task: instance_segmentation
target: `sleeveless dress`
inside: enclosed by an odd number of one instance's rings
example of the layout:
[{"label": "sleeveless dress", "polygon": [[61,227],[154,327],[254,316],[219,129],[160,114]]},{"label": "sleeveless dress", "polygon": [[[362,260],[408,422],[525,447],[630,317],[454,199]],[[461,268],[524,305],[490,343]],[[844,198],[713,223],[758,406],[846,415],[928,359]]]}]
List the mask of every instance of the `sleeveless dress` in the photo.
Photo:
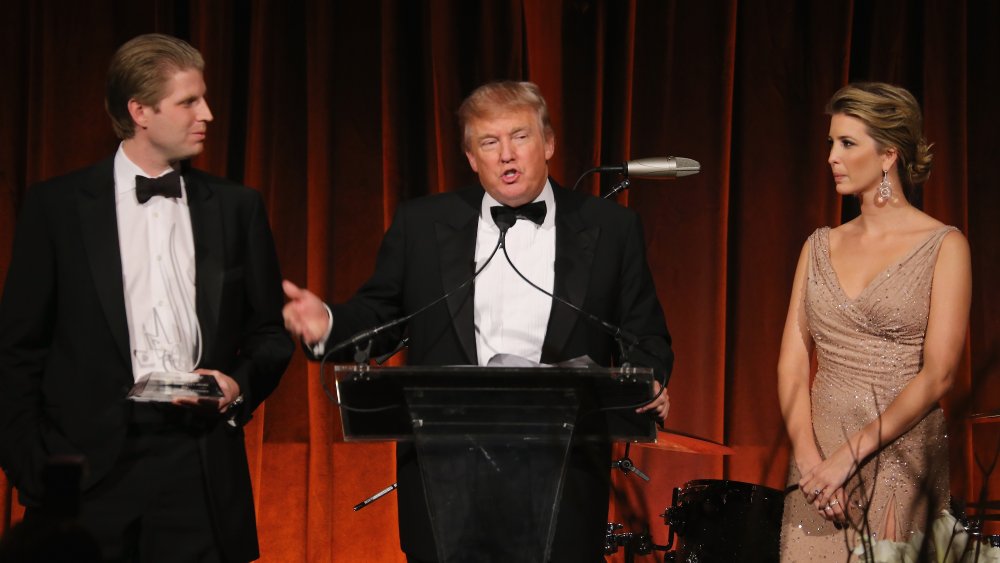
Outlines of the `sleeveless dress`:
[{"label": "sleeveless dress", "polygon": [[[844,439],[878,417],[922,367],[923,346],[928,320],[932,279],[940,243],[955,227],[943,226],[878,275],[854,300],[845,295],[830,261],[828,226],[817,230],[809,237],[809,258],[804,306],[817,356],[817,370],[810,392],[814,435],[824,459],[844,443]],[[868,507],[867,528],[861,531],[876,542],[884,529],[887,516],[894,511],[897,541],[907,542],[930,527],[930,522],[950,503],[946,423],[940,407],[935,407],[913,428],[863,462],[861,470],[846,482],[847,513],[854,525],[845,532],[824,519],[797,489],[786,495],[781,532],[781,560],[789,562],[835,561],[857,561],[858,557],[849,555],[861,542],[858,531],[865,524],[864,507]],[[801,476],[792,460],[789,467],[788,486],[796,486]]]}]

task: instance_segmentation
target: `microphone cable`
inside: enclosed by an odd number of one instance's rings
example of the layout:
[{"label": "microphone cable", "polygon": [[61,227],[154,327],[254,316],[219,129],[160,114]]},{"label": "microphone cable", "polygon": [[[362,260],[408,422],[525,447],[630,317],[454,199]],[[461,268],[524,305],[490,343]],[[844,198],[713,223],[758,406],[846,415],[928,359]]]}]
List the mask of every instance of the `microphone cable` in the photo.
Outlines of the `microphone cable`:
[{"label": "microphone cable", "polygon": [[625,165],[602,165],[590,169],[582,173],[578,178],[572,187],[571,191],[575,192],[584,178],[592,174],[600,172],[610,172],[625,173],[627,169]]},{"label": "microphone cable", "polygon": [[[639,346],[640,339],[617,326],[611,324],[584,310],[568,301],[549,292],[537,285],[522,274],[510,259],[506,246],[503,242],[505,241],[506,229],[501,234],[499,245],[503,247],[503,253],[508,263],[517,275],[530,286],[548,296],[552,299],[570,308],[588,320],[599,325],[612,336],[622,349],[623,363],[622,368],[627,367],[628,359],[622,344],[623,340],[627,342],[630,348]],[[658,399],[666,391],[666,375],[664,374],[662,381],[658,381],[660,388],[650,399],[634,404],[597,408],[582,414],[580,418],[607,411],[633,409],[648,405]]]},{"label": "microphone cable", "polygon": [[327,361],[333,354],[353,344],[357,344],[368,339],[369,345],[372,338],[385,331],[408,321],[449,297],[472,282],[488,265],[496,255],[505,238],[506,229],[503,229],[498,238],[497,243],[487,259],[480,268],[474,271],[473,275],[459,285],[412,313],[375,327],[358,333],[351,337],[337,344],[323,355],[320,361],[320,376],[322,389],[333,404],[351,412],[379,412],[393,409],[402,405],[390,405],[382,407],[367,408],[353,407],[339,403],[329,387],[327,380],[323,375]]}]

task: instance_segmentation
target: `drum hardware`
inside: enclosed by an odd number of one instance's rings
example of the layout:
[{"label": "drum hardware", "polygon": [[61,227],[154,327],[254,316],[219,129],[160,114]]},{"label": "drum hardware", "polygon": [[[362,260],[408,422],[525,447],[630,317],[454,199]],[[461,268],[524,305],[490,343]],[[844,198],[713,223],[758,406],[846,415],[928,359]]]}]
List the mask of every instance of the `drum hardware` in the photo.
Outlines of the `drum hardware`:
[{"label": "drum hardware", "polygon": [[[660,516],[667,519],[669,535],[667,545],[654,544],[649,533],[639,534],[631,532],[622,532],[623,524],[608,523],[605,538],[605,555],[616,554],[621,546],[625,549],[625,563],[631,563],[636,555],[649,555],[653,550],[666,552],[663,561],[674,561],[676,552],[669,549],[673,545],[675,529],[680,536],[684,533],[684,513],[676,508],[681,488],[675,488],[673,494],[673,507],[669,508]],[[658,430],[655,443],[634,442],[637,447],[666,451],[712,455],[729,455],[735,452],[726,445],[692,435],[670,430]],[[632,473],[649,483],[650,477],[637,467],[629,456],[632,443],[626,441],[623,456],[619,459],[612,462],[611,468],[620,470],[627,475]],[[689,561],[699,561],[696,556]]]},{"label": "drum hardware", "polygon": [[[984,526],[987,521],[1000,521],[1000,514],[988,512],[1000,510],[1000,500],[983,500],[978,502],[971,502],[958,506],[956,517],[965,530],[967,534],[977,542],[975,547],[971,548],[974,554],[973,562],[980,558],[980,549],[985,548],[1000,548],[1000,535],[984,533]],[[968,509],[974,509],[971,514]]]},{"label": "drum hardware", "polygon": [[619,532],[625,527],[619,523],[608,523],[605,538],[605,555],[612,555],[618,552],[619,548],[624,548],[625,563],[633,563],[635,555],[647,555],[655,551],[669,551],[669,545],[658,545],[652,542],[651,536],[647,533]]},{"label": "drum hardware", "polygon": [[647,482],[650,482],[650,477],[633,464],[629,456],[630,443],[626,443],[623,457],[612,462],[612,469],[617,468],[627,475],[633,473]]},{"label": "drum hardware", "polygon": [[[635,442],[636,447],[677,452],[713,455],[729,455],[735,452],[726,445],[692,435],[670,430],[658,430],[655,443]],[[616,468],[627,474],[633,473],[647,482],[651,479],[633,463],[629,456],[630,446],[634,443],[626,442],[623,457],[612,462],[612,469]]]},{"label": "drum hardware", "polygon": [[974,424],[995,423],[1000,421],[1000,409],[990,412],[973,414],[969,416],[970,422]]},{"label": "drum hardware", "polygon": [[982,538],[984,542],[989,544],[990,547],[996,548],[1000,548],[1000,535],[989,535]]},{"label": "drum hardware", "polygon": [[687,563],[735,563],[741,561],[778,561],[780,529],[784,500],[784,492],[759,485],[726,480],[696,480],[687,482],[683,488],[674,488],[671,506],[666,508],[661,516],[668,527],[668,545],[673,545],[676,533],[678,548],[665,554],[665,561],[675,561]]},{"label": "drum hardware", "polygon": [[972,561],[980,561],[980,557],[986,555],[981,552],[985,549],[1000,548],[1000,535],[996,535],[984,534],[981,528],[982,522],[970,522],[970,526],[965,528],[967,534],[975,542],[975,546],[966,546],[966,550],[972,554]]},{"label": "drum hardware", "polygon": [[663,514],[658,515],[664,519],[664,523],[668,526],[668,533],[667,546],[673,546],[675,533],[684,534],[684,520],[683,513],[678,506],[678,497],[682,490],[680,487],[674,487],[672,493],[671,506],[666,508]]}]

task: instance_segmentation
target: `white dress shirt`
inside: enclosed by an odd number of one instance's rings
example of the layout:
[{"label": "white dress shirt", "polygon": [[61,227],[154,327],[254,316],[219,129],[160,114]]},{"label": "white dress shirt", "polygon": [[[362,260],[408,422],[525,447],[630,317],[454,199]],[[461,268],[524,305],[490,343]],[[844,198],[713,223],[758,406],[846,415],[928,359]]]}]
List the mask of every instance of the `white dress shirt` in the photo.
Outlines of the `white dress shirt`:
[{"label": "white dress shirt", "polygon": [[[474,317],[478,363],[485,366],[495,354],[513,354],[539,363],[552,303],[551,298],[529,285],[513,270],[500,249],[486,268],[479,274],[474,283]],[[507,232],[505,242],[507,253],[519,272],[536,285],[551,293],[554,285],[555,235],[555,202],[551,186],[548,181],[535,201],[545,201],[546,215],[541,226],[524,219],[518,220]],[[477,271],[483,265],[496,245],[500,230],[494,223],[490,208],[500,204],[487,193],[483,199],[476,240],[475,257]]]},{"label": "white dress shirt", "polygon": [[[195,256],[192,230],[186,191],[182,178],[182,198],[153,197],[143,205],[138,203],[135,192],[135,175],[148,175],[128,158],[120,145],[114,160],[114,171],[116,191],[116,210],[133,375],[136,380],[153,371],[191,371],[196,367],[200,354],[200,332],[195,305]],[[159,175],[171,172],[172,168],[166,168]]]}]

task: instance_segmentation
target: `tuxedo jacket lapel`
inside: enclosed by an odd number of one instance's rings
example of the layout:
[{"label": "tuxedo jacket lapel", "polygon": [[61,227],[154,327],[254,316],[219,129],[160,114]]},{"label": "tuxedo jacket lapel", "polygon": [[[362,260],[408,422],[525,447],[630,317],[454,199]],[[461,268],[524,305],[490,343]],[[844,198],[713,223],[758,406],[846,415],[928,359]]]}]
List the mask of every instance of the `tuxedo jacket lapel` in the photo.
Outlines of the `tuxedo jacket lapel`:
[{"label": "tuxedo jacket lapel", "polygon": [[212,351],[211,347],[218,327],[223,286],[224,270],[224,238],[222,226],[222,213],[219,200],[208,185],[187,174],[184,175],[195,250],[196,274],[196,312],[202,335],[202,358],[211,357]]},{"label": "tuxedo jacket lapel", "polygon": [[[479,213],[483,190],[468,190],[459,193],[461,204],[455,214],[446,221],[435,222],[435,231],[438,245],[443,287],[445,292],[453,290],[469,279],[475,271],[475,252]],[[457,291],[447,299],[449,311],[460,342],[470,364],[477,364],[477,351],[474,322],[473,282],[466,287]]]},{"label": "tuxedo jacket lapel", "polygon": [[131,359],[123,282],[123,277],[116,210],[116,195],[112,157],[93,167],[92,176],[81,188],[78,206],[83,240],[90,269],[103,311],[120,354],[126,365],[131,366]]},{"label": "tuxedo jacket lapel", "polygon": [[[596,245],[600,231],[599,227],[590,227],[583,222],[578,211],[579,200],[566,197],[566,191],[554,187],[556,202],[556,245],[553,293],[582,309],[593,265]],[[562,352],[575,323],[580,321],[581,314],[553,300],[541,357],[543,364],[568,359],[562,357]]]},{"label": "tuxedo jacket lapel", "polygon": [[[83,238],[91,271],[103,310],[123,360],[131,367],[131,360],[116,210],[113,159],[109,159],[95,167],[92,180],[82,187],[79,208]],[[185,176],[195,249],[196,267],[196,309],[202,332],[203,357],[207,354],[218,324],[223,274],[223,242],[220,207],[209,186]]]}]

